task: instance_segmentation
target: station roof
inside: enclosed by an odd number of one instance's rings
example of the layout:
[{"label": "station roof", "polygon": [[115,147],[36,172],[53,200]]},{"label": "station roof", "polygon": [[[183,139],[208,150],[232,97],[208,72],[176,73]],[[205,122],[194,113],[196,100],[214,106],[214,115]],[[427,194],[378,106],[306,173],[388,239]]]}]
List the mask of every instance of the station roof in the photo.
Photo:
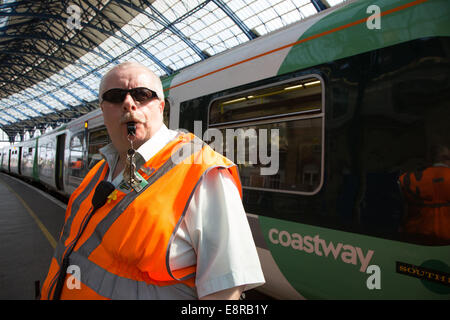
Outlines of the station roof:
[{"label": "station roof", "polygon": [[129,1],[115,0],[82,0],[58,1],[0,0],[0,127],[12,138],[18,134],[22,136],[25,132],[50,126],[54,127],[97,108],[97,92],[101,76],[114,65],[126,61],[137,61],[147,66],[160,76],[167,76],[187,66],[317,13],[344,0],[136,0]]}]

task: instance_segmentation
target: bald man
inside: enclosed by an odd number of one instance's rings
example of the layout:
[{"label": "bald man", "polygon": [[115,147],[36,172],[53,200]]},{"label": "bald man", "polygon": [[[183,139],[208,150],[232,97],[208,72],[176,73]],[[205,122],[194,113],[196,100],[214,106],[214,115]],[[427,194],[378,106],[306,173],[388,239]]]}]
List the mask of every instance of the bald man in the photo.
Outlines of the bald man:
[{"label": "bald man", "polygon": [[[214,151],[192,134],[169,130],[163,123],[164,96],[160,79],[146,67],[137,63],[126,62],[111,69],[102,79],[99,90],[99,100],[107,130],[112,143],[99,150],[104,158],[87,175],[79,187],[70,198],[66,214],[66,222],[47,277],[42,290],[42,299],[238,299],[243,291],[262,285],[265,281],[241,199],[242,190],[236,166],[229,160]],[[97,196],[97,187],[105,183],[110,184],[108,201],[98,209],[90,201]],[[136,175],[141,184],[133,185],[125,174],[130,168],[130,152],[132,148]],[[183,148],[195,144],[201,148],[189,148],[190,152],[181,153],[186,161],[174,162],[172,156]],[[67,270],[79,270],[80,277],[67,276]],[[129,124],[134,124],[135,132],[130,135]],[[206,161],[191,161],[199,158]]]}]

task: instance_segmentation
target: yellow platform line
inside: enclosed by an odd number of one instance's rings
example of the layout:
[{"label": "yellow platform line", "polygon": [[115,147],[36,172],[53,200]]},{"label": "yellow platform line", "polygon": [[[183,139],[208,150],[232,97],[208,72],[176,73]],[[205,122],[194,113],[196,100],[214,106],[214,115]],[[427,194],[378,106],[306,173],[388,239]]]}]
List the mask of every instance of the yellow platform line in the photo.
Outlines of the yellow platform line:
[{"label": "yellow platform line", "polygon": [[22,204],[36,223],[53,248],[56,248],[57,243],[53,236],[50,233],[43,223],[40,220],[34,212],[23,199],[20,195],[16,193],[13,189],[2,180],[0,179],[1,182],[6,186],[9,191],[15,195],[15,196]]}]

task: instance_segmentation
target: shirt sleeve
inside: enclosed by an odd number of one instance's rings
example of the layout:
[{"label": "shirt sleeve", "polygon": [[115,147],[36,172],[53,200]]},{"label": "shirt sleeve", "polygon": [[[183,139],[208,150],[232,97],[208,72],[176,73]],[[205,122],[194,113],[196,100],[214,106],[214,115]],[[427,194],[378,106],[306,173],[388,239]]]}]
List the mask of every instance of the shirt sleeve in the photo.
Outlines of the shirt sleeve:
[{"label": "shirt sleeve", "polygon": [[197,293],[199,298],[212,293],[238,286],[245,285],[244,291],[263,284],[265,281],[255,245],[238,189],[233,182],[230,173],[225,169],[215,168],[208,172],[195,191],[188,208],[185,218],[186,228],[197,257],[196,281]]}]

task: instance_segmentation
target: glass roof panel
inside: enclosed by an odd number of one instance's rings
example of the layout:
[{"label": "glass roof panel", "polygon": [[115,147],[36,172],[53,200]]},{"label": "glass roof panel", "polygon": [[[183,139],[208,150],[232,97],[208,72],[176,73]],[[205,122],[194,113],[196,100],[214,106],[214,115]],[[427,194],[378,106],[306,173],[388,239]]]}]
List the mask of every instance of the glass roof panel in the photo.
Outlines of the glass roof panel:
[{"label": "glass roof panel", "polygon": [[54,83],[58,83],[61,87],[71,81],[70,80],[67,76],[63,76],[61,72],[60,72],[53,75],[49,78],[49,82]]},{"label": "glass roof panel", "polygon": [[[21,113],[16,111],[15,109],[11,108],[7,110],[7,113],[15,118],[19,120],[23,120],[29,118],[27,117]],[[6,113],[6,110],[5,111]]]},{"label": "glass roof panel", "polygon": [[306,4],[300,8],[300,10],[304,16],[304,17],[308,17],[312,15],[317,13],[317,11],[313,4],[309,3],[310,4]]},{"label": "glass roof panel", "polygon": [[84,100],[88,101],[92,101],[96,99],[98,97],[92,93],[87,89],[80,84],[76,82],[72,83],[66,88],[71,92],[75,92],[78,97]]},{"label": "glass roof panel", "polygon": [[47,79],[33,86],[33,88],[34,88],[40,92],[41,95],[43,93],[41,92],[46,92],[54,90],[58,88],[55,82],[52,82]]},{"label": "glass roof panel", "polygon": [[20,100],[26,99],[26,100],[41,94],[43,93],[42,91],[43,89],[38,90],[36,89],[36,85],[33,86],[28,88],[22,92],[22,95],[17,95],[16,97],[17,101],[22,101]]},{"label": "glass roof panel", "polygon": [[63,90],[59,90],[53,93],[53,94],[61,100],[65,102],[67,104],[73,106],[77,105],[80,103],[79,100],[78,100],[70,94]]},{"label": "glass roof panel", "polygon": [[50,109],[46,106],[40,102],[36,100],[32,100],[26,102],[29,106],[38,111],[41,113],[45,114],[53,112],[54,111]]},{"label": "glass roof panel", "polygon": [[[118,58],[117,62],[120,63],[127,61],[133,61],[141,63],[149,68],[158,75],[160,76],[165,74],[162,70],[157,67],[153,61],[147,56],[142,53],[142,51],[134,50],[124,55],[119,59]],[[114,64],[110,64],[105,68],[102,69],[102,73],[100,74],[104,74],[112,68]],[[100,84],[100,79],[98,81]],[[98,91],[98,87],[97,85],[97,89]]]},{"label": "glass roof panel", "polygon": [[23,101],[22,103],[22,99],[25,97],[20,93],[16,93],[12,95],[7,99],[2,100],[2,104],[4,101],[4,106],[11,107],[14,109],[18,109],[31,116],[37,116],[38,114],[28,108],[25,107]]},{"label": "glass roof panel", "polygon": [[73,79],[78,78],[87,73],[89,69],[88,67],[82,67],[79,65],[70,65],[68,66],[62,70],[62,74],[63,74]]},{"label": "glass roof panel", "polygon": [[155,1],[153,4],[156,10],[163,14],[165,18],[172,22],[185,14],[199,5],[205,1],[197,0],[181,0],[183,1],[175,0],[167,0],[163,1]]},{"label": "glass roof panel", "polygon": [[1,112],[0,110],[0,117],[5,120],[12,123],[16,122],[17,120],[12,117],[6,113],[6,112],[2,110]]},{"label": "glass roof panel", "polygon": [[256,0],[224,0],[227,4],[244,23],[251,29],[256,30],[258,34],[262,35],[275,30],[316,13],[318,12],[309,0],[301,0],[297,1],[289,0]]},{"label": "glass roof panel", "polygon": [[197,61],[201,60],[200,59],[191,48],[188,47],[187,44],[181,41],[180,38],[168,32],[165,32],[154,39],[150,41],[142,46],[146,49],[157,58],[164,64],[174,70],[177,70]]},{"label": "glass roof panel", "polygon": [[[153,34],[162,29],[162,26],[146,15],[142,13],[140,13],[126,25],[122,29],[136,41],[140,43],[153,35]],[[146,13],[147,12],[152,15],[153,15],[147,7]]]},{"label": "glass roof panel", "polygon": [[62,110],[67,108],[66,106],[62,104],[58,101],[56,100],[52,97],[48,95],[41,97],[40,99],[47,104],[58,110]]},{"label": "glass roof panel", "polygon": [[24,104],[22,104],[15,107],[24,113],[30,116],[31,117],[35,117],[40,115],[32,109],[31,109]]},{"label": "glass roof panel", "polygon": [[2,100],[1,103],[2,101],[2,107],[9,107],[13,105],[14,103],[14,95],[17,95],[15,94],[11,96]]},{"label": "glass roof panel", "polygon": [[[0,17],[0,28],[5,26],[6,25],[7,25],[9,18],[9,16],[4,16]],[[16,0],[5,0],[1,2],[3,3],[1,4],[5,4],[4,5],[16,2]],[[12,10],[13,9],[6,7],[8,8],[2,8],[1,11],[7,13],[11,12]]]},{"label": "glass roof panel", "polygon": [[216,6],[213,2],[209,2],[206,6],[199,10],[194,14],[179,23],[179,27],[180,31],[193,41],[199,48],[211,55],[213,55],[223,51],[241,43],[248,41],[248,39],[243,33],[225,13],[225,12]]},{"label": "glass roof panel", "polygon": [[125,43],[121,40],[115,37],[112,36],[110,37],[100,44],[100,46],[114,58],[118,56],[122,53],[130,49],[132,47]]},{"label": "glass roof panel", "polygon": [[96,92],[97,92],[99,86],[100,80],[100,78],[93,74],[91,74],[81,80],[79,81],[81,81],[92,90]]},{"label": "glass roof panel", "polygon": [[94,68],[108,62],[106,54],[101,52],[99,49],[96,49],[95,52],[99,53],[97,54],[90,52],[86,54],[78,60],[82,61],[81,62],[86,64]]}]

